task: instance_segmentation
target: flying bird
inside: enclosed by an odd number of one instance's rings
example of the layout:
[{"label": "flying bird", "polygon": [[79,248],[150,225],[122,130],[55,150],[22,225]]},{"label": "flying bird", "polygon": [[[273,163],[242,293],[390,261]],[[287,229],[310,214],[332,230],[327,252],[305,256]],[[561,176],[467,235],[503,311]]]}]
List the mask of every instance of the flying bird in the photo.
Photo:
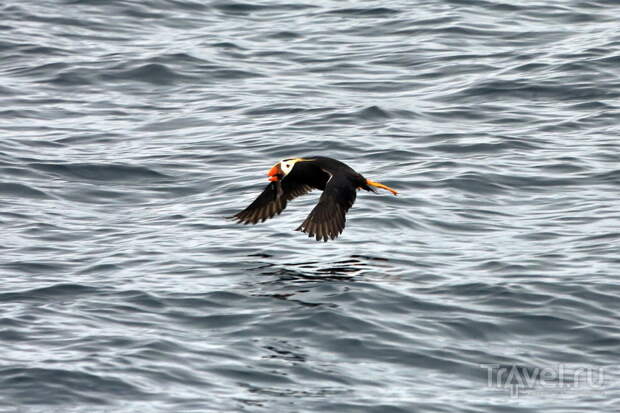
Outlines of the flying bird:
[{"label": "flying bird", "polygon": [[397,196],[397,191],[385,185],[365,178],[346,164],[335,159],[319,156],[305,158],[293,158],[285,159],[277,163],[268,171],[267,175],[270,182],[261,194],[245,209],[230,218],[244,224],[256,224],[281,213],[286,207],[288,201],[305,194],[314,189],[318,189],[323,191],[318,203],[305,220],[296,230],[307,233],[309,237],[315,237],[317,241],[335,239],[344,229],[346,220],[345,215],[352,206],[356,198],[356,190],[363,189],[367,191],[376,192],[375,188],[384,189]]}]

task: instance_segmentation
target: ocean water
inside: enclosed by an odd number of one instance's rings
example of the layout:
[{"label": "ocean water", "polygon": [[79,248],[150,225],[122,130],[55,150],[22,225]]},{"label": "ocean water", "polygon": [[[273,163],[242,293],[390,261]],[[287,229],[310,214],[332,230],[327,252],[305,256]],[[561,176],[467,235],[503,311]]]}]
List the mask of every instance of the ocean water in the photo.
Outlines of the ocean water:
[{"label": "ocean water", "polygon": [[[620,7],[617,1],[387,1],[148,0],[6,0],[0,10],[0,413],[66,412],[611,412],[620,410],[620,200]],[[241,226],[225,218],[245,208],[267,184],[265,172],[281,158],[318,154],[340,159],[366,176],[400,190],[401,195],[359,193],[343,234],[335,242],[319,243],[294,230],[318,201],[317,191],[289,203],[283,214],[256,226]]]}]

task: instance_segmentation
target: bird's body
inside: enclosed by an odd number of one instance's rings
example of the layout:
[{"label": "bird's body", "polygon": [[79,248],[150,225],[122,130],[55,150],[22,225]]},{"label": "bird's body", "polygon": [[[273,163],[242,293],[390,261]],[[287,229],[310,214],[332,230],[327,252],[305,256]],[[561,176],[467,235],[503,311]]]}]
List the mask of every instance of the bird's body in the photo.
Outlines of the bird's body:
[{"label": "bird's body", "polygon": [[360,189],[375,192],[374,187],[386,189],[396,195],[396,191],[384,185],[368,180],[344,163],[328,157],[314,156],[315,157],[286,159],[274,165],[268,173],[270,183],[254,202],[245,209],[232,217],[242,224],[257,224],[280,213],[286,208],[287,202],[314,189],[318,189],[324,191],[318,203],[305,220],[297,229],[319,240],[325,241],[336,238],[344,229],[346,219],[345,215],[356,200],[356,190]]}]

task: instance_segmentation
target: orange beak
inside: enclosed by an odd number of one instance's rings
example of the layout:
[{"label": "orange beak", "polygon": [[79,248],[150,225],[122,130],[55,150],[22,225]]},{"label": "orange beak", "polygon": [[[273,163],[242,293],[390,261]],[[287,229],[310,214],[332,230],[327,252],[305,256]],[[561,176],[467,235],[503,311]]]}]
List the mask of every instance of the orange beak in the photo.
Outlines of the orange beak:
[{"label": "orange beak", "polygon": [[267,176],[269,177],[268,180],[274,182],[272,181],[276,181],[280,180],[279,175],[282,175],[282,171],[280,167],[280,163],[278,163],[275,165],[268,171]]}]

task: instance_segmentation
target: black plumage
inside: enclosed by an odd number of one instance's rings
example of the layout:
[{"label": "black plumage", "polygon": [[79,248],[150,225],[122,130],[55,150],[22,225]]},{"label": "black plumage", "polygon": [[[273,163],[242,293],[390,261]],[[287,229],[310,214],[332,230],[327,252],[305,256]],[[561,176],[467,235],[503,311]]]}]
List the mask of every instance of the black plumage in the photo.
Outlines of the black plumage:
[{"label": "black plumage", "polygon": [[286,159],[276,164],[269,172],[271,182],[259,196],[248,207],[231,218],[243,224],[256,224],[279,214],[286,208],[287,202],[314,189],[318,189],[323,191],[318,203],[297,230],[307,233],[311,237],[325,241],[336,238],[344,230],[347,212],[354,204],[356,197],[356,190],[360,189],[375,192],[374,187],[386,189],[396,195],[397,192],[381,184],[368,180],[347,165],[335,159],[319,156],[314,157]]}]

